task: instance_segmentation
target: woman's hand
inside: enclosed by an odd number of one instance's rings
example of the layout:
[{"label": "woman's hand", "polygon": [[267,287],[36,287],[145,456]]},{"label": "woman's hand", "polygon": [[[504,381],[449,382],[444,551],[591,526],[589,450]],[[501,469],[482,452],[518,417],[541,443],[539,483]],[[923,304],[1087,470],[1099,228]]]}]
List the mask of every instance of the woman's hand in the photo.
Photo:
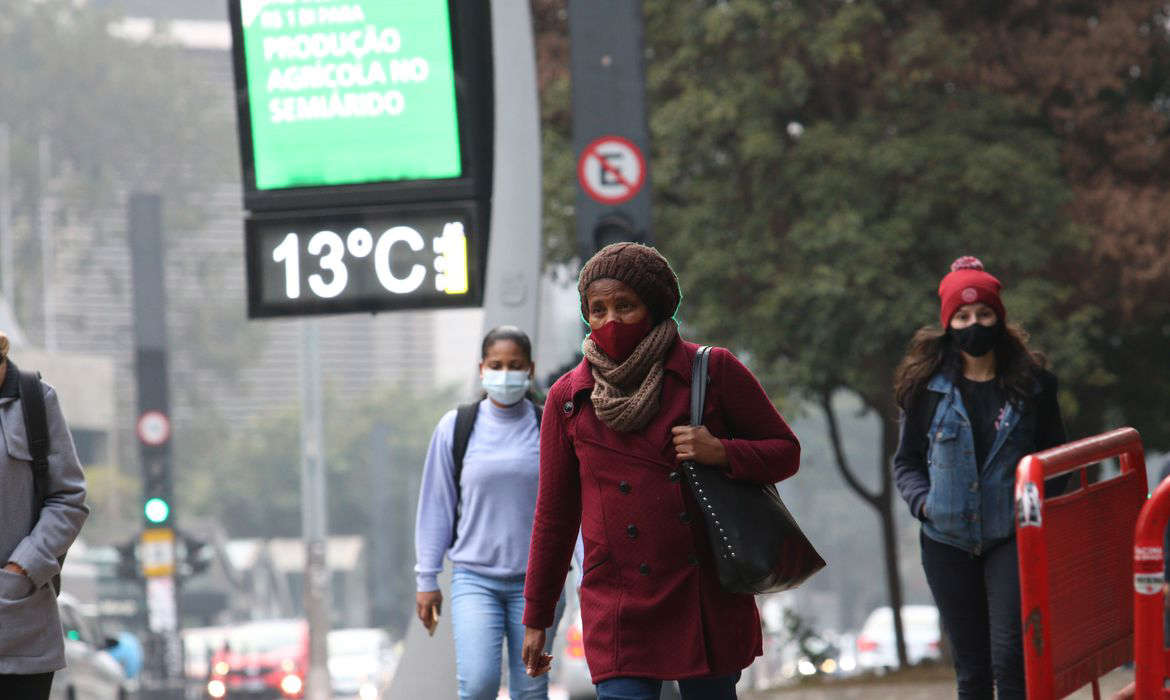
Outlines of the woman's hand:
[{"label": "woman's hand", "polygon": [[529,676],[536,677],[548,672],[551,666],[552,655],[544,653],[546,642],[546,633],[544,629],[526,627],[522,650],[522,659],[526,667]]},{"label": "woman's hand", "polygon": [[726,451],[722,442],[711,434],[705,426],[675,426],[672,430],[677,461],[694,461],[700,464],[712,466],[726,466],[728,462]]},{"label": "woman's hand", "polygon": [[420,620],[429,633],[433,635],[440,616],[442,601],[442,595],[440,590],[421,592],[416,593],[416,609],[417,615]]}]

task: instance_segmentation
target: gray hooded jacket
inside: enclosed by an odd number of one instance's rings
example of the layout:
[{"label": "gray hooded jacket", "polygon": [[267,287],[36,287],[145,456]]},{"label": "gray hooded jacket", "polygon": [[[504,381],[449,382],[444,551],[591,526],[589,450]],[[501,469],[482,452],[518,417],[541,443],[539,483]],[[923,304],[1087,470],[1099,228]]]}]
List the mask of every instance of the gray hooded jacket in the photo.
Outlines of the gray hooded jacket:
[{"label": "gray hooded jacket", "polygon": [[27,576],[0,570],[0,674],[33,674],[59,670],[65,666],[62,632],[51,578],[60,572],[58,557],[65,553],[78,534],[87,515],[84,475],[55,391],[43,383],[50,443],[47,491],[36,527],[31,529],[34,504],[34,481],[16,374],[9,371],[0,387],[0,548],[0,566],[11,560],[27,571]]}]

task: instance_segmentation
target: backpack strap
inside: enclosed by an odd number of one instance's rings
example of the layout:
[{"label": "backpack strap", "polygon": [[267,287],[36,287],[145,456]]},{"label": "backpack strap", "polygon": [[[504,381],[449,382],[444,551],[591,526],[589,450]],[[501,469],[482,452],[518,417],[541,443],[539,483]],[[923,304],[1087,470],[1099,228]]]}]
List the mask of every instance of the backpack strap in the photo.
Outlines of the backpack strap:
[{"label": "backpack strap", "polygon": [[[456,507],[452,535],[452,547],[457,537],[457,529],[461,511],[461,476],[463,469],[463,464],[477,417],[481,401],[458,406],[453,436],[452,452],[453,462],[453,474],[456,496]],[[542,423],[543,406],[533,403],[533,409],[538,431]]]},{"label": "backpack strap", "polygon": [[452,447],[453,467],[453,477],[456,495],[455,514],[452,532],[452,547],[457,536],[457,528],[461,513],[461,478],[464,460],[477,417],[481,401],[458,406],[456,413]]},{"label": "backpack strap", "polygon": [[19,391],[29,450],[32,462],[35,496],[34,527],[39,516],[40,508],[47,493],[49,442],[46,411],[39,373],[20,371],[10,363],[10,369],[15,370],[19,378]]},{"label": "backpack strap", "polygon": [[[35,528],[48,493],[48,458],[50,446],[46,407],[39,372],[26,372],[19,370],[9,359],[9,370],[17,373],[20,398],[33,475],[33,504],[31,529]],[[60,577],[58,573],[52,580],[55,592],[60,593]],[[63,564],[65,556],[61,556],[58,561]]]}]

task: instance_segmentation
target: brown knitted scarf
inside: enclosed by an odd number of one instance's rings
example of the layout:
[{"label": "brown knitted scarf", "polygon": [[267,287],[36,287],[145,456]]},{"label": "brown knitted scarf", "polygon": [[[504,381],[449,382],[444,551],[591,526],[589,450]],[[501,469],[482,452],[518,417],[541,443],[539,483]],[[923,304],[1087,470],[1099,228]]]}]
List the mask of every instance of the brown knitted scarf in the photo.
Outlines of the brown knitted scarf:
[{"label": "brown knitted scarf", "polygon": [[604,353],[590,337],[583,342],[583,354],[590,364],[595,383],[591,397],[596,414],[603,423],[618,432],[635,432],[646,426],[658,411],[664,374],[664,362],[666,354],[678,337],[677,323],[672,319],[667,319],[653,328],[623,363],[617,364]]}]

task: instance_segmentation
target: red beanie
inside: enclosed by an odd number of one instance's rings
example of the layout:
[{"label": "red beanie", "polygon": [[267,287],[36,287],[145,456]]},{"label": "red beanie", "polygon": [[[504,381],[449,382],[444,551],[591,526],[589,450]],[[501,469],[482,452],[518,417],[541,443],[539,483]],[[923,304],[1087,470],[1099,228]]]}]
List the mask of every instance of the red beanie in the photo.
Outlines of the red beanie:
[{"label": "red beanie", "polygon": [[1006,313],[999,294],[1002,286],[999,280],[985,271],[980,260],[972,256],[963,256],[954,261],[951,266],[951,272],[940,281],[938,292],[941,303],[940,321],[943,328],[947,328],[952,317],[958,308],[964,305],[976,303],[984,303],[995,311],[1001,321],[1006,321]]}]

